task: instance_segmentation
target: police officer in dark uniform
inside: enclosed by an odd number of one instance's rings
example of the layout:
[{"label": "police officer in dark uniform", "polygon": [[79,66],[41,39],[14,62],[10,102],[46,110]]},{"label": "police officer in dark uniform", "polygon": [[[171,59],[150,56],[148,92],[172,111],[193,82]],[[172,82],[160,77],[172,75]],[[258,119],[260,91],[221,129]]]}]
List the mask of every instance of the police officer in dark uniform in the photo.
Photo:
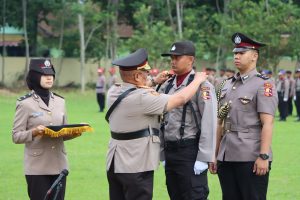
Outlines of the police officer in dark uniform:
[{"label": "police officer in dark uniform", "polygon": [[[209,192],[207,177],[207,173],[208,163],[214,161],[216,135],[217,117],[217,104],[214,86],[210,83],[209,80],[201,84],[196,94],[189,103],[185,105],[167,112],[164,116],[164,122],[162,126],[162,132],[161,159],[165,164],[166,183],[169,195],[171,200],[206,200],[208,196]],[[184,41],[180,42],[175,42],[167,53],[161,55],[171,57],[171,62],[172,68],[176,74],[162,85],[160,93],[175,94],[187,88],[189,83],[193,79],[195,72],[193,69],[196,49],[193,43],[189,41]]]},{"label": "police officer in dark uniform", "polygon": [[160,143],[158,118],[165,112],[184,104],[195,94],[199,86],[208,76],[203,73],[197,73],[193,82],[184,90],[174,95],[160,94],[153,89],[146,86],[148,79],[149,70],[151,69],[148,63],[148,55],[145,49],[140,49],[135,52],[125,57],[113,61],[113,64],[119,66],[119,70],[123,83],[112,86],[108,93],[108,105],[109,109],[106,115],[106,119],[109,123],[111,134],[111,138],[108,149],[106,166],[109,185],[110,200],[148,200],[152,199],[153,183],[153,171],[158,168],[159,164]]},{"label": "police officer in dark uniform", "polygon": [[210,165],[211,172],[215,173],[217,172],[221,186],[223,200],[265,200],[267,192],[270,164],[272,160],[271,142],[272,138],[273,121],[278,101],[276,90],[274,83],[264,76],[258,73],[256,69],[256,65],[259,54],[259,48],[266,45],[253,40],[241,33],[236,33],[231,37],[236,47],[233,49],[234,57],[234,63],[239,71],[235,76],[227,80],[222,88],[218,91],[219,107],[218,117],[219,117],[217,133],[217,165]]},{"label": "police officer in dark uniform", "polygon": [[295,88],[294,99],[295,105],[297,112],[297,117],[296,121],[300,122],[300,69],[297,69],[295,72]]}]

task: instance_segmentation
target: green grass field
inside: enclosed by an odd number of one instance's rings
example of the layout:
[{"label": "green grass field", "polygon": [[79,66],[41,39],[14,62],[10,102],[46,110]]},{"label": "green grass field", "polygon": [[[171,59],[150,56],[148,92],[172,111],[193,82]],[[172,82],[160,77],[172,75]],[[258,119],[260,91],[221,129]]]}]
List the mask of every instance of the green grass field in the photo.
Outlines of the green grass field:
[{"label": "green grass field", "polygon": [[[70,172],[68,176],[66,196],[66,200],[108,200],[108,186],[105,169],[105,160],[108,142],[110,137],[108,125],[104,119],[104,114],[98,112],[98,108],[94,91],[89,91],[82,95],[79,91],[70,91],[68,92],[57,92],[65,97],[67,103],[68,117],[69,123],[76,123],[85,122],[90,123],[94,129],[94,133],[85,133],[80,137],[65,143],[67,149],[70,168]],[[273,161],[270,177],[268,195],[268,200],[296,200],[300,198],[300,123],[294,122],[294,117],[289,117],[287,122],[275,122],[273,141],[274,163]],[[0,158],[0,200],[24,200],[28,199],[25,178],[23,174],[23,151],[24,145],[17,145],[12,142],[11,136],[11,132],[14,115],[16,99],[26,92],[12,93],[0,90],[0,145],[1,149]],[[164,172],[161,166],[155,174],[154,193],[153,200],[167,200],[168,196],[166,190]],[[221,200],[221,192],[217,176],[209,175],[209,181],[210,191],[209,200]]]}]

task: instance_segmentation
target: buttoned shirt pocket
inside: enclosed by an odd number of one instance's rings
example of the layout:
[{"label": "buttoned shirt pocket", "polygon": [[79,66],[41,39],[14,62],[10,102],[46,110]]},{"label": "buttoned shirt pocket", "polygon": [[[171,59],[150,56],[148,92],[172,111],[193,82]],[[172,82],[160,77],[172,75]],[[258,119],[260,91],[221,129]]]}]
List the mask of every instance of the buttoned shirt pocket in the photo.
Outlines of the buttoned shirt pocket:
[{"label": "buttoned shirt pocket", "polygon": [[26,149],[26,153],[27,155],[35,157],[40,156],[44,153],[44,149],[42,148],[35,148],[33,149]]}]

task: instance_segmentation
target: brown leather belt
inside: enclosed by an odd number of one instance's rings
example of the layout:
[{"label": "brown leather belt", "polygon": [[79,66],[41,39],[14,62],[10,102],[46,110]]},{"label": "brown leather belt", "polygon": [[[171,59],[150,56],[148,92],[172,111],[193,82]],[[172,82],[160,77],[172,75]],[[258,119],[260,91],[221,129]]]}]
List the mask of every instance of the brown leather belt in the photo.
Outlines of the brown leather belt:
[{"label": "brown leather belt", "polygon": [[[145,129],[144,129],[137,131],[132,132],[124,133],[115,132],[111,131],[111,136],[113,139],[120,140],[129,140],[136,139],[149,136],[151,135],[149,129],[149,128]],[[152,135],[159,136],[159,130],[154,128],[152,128]]]}]

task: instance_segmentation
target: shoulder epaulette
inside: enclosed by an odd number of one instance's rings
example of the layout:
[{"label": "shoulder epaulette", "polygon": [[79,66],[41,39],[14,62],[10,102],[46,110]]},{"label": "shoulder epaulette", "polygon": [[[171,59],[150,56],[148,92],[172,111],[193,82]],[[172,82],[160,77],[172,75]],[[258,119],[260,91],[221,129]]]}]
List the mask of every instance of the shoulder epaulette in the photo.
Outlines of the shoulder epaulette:
[{"label": "shoulder epaulette", "polygon": [[56,93],[53,92],[54,95],[59,97],[63,99],[65,98],[61,96]]},{"label": "shoulder epaulette", "polygon": [[16,100],[21,101],[28,98],[32,96],[34,94],[31,92],[23,96],[18,98],[18,99]]},{"label": "shoulder epaulette", "polygon": [[270,78],[266,76],[259,73],[256,75],[256,76],[265,80],[268,80]]}]

